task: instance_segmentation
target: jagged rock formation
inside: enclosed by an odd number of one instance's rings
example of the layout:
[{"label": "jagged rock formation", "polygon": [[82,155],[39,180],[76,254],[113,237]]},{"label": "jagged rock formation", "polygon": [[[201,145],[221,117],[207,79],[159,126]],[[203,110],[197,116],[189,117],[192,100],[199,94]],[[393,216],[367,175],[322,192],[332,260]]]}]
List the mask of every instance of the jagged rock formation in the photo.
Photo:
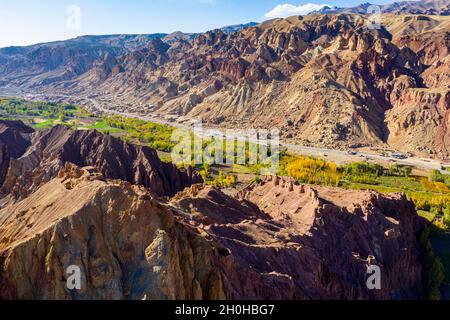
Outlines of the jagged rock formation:
[{"label": "jagged rock formation", "polygon": [[[212,252],[206,241],[196,237],[195,232],[176,222],[169,208],[160,205],[147,190],[121,181],[107,181],[99,174],[67,164],[59,177],[49,182],[28,198],[12,206],[5,208],[0,215],[1,262],[0,283],[1,299],[142,299],[146,296],[153,299],[181,299],[205,292],[214,298],[214,289],[219,295],[220,289],[213,279],[201,278],[208,275],[208,259],[200,260]],[[83,268],[82,291],[69,293],[64,282],[66,268],[71,265],[77,265]],[[194,249],[197,256],[194,262]]]},{"label": "jagged rock formation", "polygon": [[[297,186],[290,180],[269,178],[258,185],[250,186],[233,198],[213,188],[196,185],[179,194],[168,203],[157,199],[144,188],[121,181],[108,180],[91,168],[82,169],[68,162],[59,175],[27,198],[0,210],[0,299],[370,299],[397,299],[418,298],[421,293],[421,268],[416,236],[422,225],[411,203],[402,195],[384,196],[370,192],[354,192],[350,195],[338,189]],[[382,273],[382,291],[369,291],[366,286],[367,267],[374,264],[380,266]],[[82,289],[71,291],[66,288],[67,268],[72,265],[80,266],[82,274]]]},{"label": "jagged rock formation", "polygon": [[11,160],[11,158],[17,158],[21,156],[31,144],[29,135],[35,131],[32,128],[28,127],[21,122],[11,121],[0,121],[0,185],[3,184],[9,168]]},{"label": "jagged rock formation", "polygon": [[[406,127],[390,114],[400,114],[413,96],[410,91],[417,89],[430,96],[438,90],[445,98],[449,89],[449,43],[450,16],[440,15],[449,4],[449,0],[392,4],[383,9],[381,29],[371,31],[369,17],[363,11],[368,5],[349,13],[319,14],[271,20],[230,33],[219,29],[190,37],[174,34],[166,41],[160,37],[149,39],[146,44],[125,52],[103,55],[76,74],[53,82],[54,76],[38,73],[39,77],[52,80],[37,87],[47,93],[60,92],[73,95],[87,95],[97,97],[106,108],[175,119],[184,123],[201,118],[210,126],[233,128],[253,127],[260,128],[279,127],[284,141],[301,144],[344,149],[365,146],[394,147],[402,151],[444,159],[450,157],[448,143],[448,104],[443,106],[439,112],[429,111],[428,106],[421,109],[423,121]],[[5,84],[29,88],[36,85],[36,74],[8,79],[10,73],[0,69]],[[435,136],[443,137],[431,143]],[[418,138],[425,132],[425,139]]]},{"label": "jagged rock formation", "polygon": [[[382,13],[407,14],[441,15],[446,16],[450,15],[450,2],[447,0],[421,0],[417,1],[403,1],[391,3],[383,5],[377,5]],[[310,13],[313,14],[329,14],[346,13],[363,14],[374,13],[369,11],[369,8],[374,5],[370,3],[363,3],[363,4],[350,8],[340,8],[327,6],[320,10]]]},{"label": "jagged rock formation", "polygon": [[[172,196],[177,192],[194,183],[201,182],[201,178],[189,168],[186,172],[179,171],[174,165],[160,161],[155,150],[126,143],[114,137],[103,135],[96,131],[75,131],[65,126],[57,126],[51,129],[32,133],[32,129],[25,126],[20,122],[0,122],[0,126],[9,126],[3,132],[14,132],[19,138],[21,145],[10,139],[10,135],[0,134],[0,144],[5,145],[1,167],[3,173],[1,183],[0,194],[10,199],[21,199],[26,197],[45,183],[54,178],[67,162],[73,163],[79,166],[91,166],[98,169],[107,179],[119,179],[148,188],[159,196]],[[11,143],[14,147],[8,147]]]}]

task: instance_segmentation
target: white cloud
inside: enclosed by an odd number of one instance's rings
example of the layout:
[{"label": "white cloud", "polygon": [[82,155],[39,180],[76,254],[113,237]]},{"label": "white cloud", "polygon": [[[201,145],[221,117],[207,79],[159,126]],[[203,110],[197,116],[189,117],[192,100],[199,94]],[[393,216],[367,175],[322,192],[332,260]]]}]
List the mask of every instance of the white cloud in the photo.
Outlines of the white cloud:
[{"label": "white cloud", "polygon": [[319,10],[326,6],[332,7],[326,4],[318,4],[308,3],[303,5],[298,5],[298,6],[290,4],[281,4],[277,6],[269,12],[265,14],[265,17],[270,19],[277,18],[285,18],[290,16],[299,15],[305,15],[313,11]]}]

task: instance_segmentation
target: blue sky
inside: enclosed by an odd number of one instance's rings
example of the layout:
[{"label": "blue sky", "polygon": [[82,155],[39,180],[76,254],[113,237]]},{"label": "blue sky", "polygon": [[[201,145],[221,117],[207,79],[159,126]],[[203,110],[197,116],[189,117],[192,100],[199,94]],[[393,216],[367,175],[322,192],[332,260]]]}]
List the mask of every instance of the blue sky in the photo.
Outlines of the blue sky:
[{"label": "blue sky", "polygon": [[[259,22],[278,15],[285,15],[291,13],[301,13],[313,6],[305,4],[312,4],[316,5],[325,4],[344,7],[353,6],[366,1],[350,0],[340,0],[336,1],[326,0],[39,0],[0,0],[0,47],[15,45],[25,45],[49,41],[66,39],[85,34],[151,33],[169,33],[174,31],[193,32],[202,32],[227,25],[243,23],[254,21]],[[392,2],[388,0],[375,0],[370,2],[378,4]]]}]

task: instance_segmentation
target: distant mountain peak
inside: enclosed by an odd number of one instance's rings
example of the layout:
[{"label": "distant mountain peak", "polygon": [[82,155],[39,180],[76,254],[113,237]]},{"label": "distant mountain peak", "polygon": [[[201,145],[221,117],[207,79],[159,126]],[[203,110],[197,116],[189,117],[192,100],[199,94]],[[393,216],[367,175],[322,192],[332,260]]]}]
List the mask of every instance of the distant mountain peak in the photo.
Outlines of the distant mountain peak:
[{"label": "distant mountain peak", "polygon": [[[382,5],[378,5],[383,13],[410,14],[425,14],[446,16],[450,15],[450,0],[420,0],[418,1],[403,1],[390,3]],[[356,14],[368,14],[367,9],[375,4],[369,2],[365,2],[354,7],[344,7],[326,6],[319,10],[311,12],[310,15],[319,14],[353,13]]]},{"label": "distant mountain peak", "polygon": [[241,31],[241,30],[246,28],[253,27],[257,26],[259,23],[253,22],[249,22],[249,23],[233,25],[227,26],[220,28],[221,31],[228,34],[231,33],[233,33]]}]

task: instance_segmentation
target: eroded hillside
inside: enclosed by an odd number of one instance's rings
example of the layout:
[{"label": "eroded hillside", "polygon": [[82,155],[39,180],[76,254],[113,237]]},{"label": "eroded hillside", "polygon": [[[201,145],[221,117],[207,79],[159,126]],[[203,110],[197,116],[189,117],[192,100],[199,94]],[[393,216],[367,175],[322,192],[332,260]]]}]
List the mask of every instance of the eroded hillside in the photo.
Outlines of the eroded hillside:
[{"label": "eroded hillside", "polygon": [[[106,108],[186,121],[202,118],[208,125],[233,128],[252,127],[278,127],[284,140],[301,144],[339,148],[370,146],[391,146],[402,151],[441,158],[449,156],[449,41],[450,17],[435,15],[383,15],[381,29],[369,30],[367,16],[343,13],[332,15],[313,15],[271,20],[256,26],[229,33],[217,30],[198,35],[194,38],[175,37],[169,42],[157,37],[125,54],[109,54],[99,57],[90,67],[73,77],[56,81],[38,80],[35,75],[8,78],[9,73],[2,72],[9,85],[14,85],[32,90],[39,89],[49,93],[60,92],[72,95],[89,95],[97,98]],[[46,71],[38,77],[49,78]]]},{"label": "eroded hillside", "polygon": [[[173,175],[173,171],[159,172],[158,157],[151,158],[152,166],[145,171],[137,169],[144,160],[140,157],[133,159],[130,151],[128,161],[134,163],[136,176],[149,175],[154,183],[112,175],[109,170],[113,159],[122,159],[125,150],[134,150],[134,146],[104,141],[105,150],[97,148],[90,138],[103,139],[98,132],[75,132],[59,127],[35,133],[17,122],[2,123],[3,132],[21,132],[20,136],[31,143],[24,143],[16,150],[6,145],[10,159],[2,158],[2,166],[8,173],[2,187],[0,219],[0,299],[361,299],[407,299],[423,297],[421,250],[418,237],[425,225],[406,196],[398,194],[386,196],[371,191],[351,191],[334,188],[299,185],[289,178],[268,177],[230,195],[216,188],[188,181],[189,186],[172,197],[159,197],[175,190],[177,180],[169,180],[171,189],[163,183],[165,176]],[[383,277],[381,290],[369,290],[366,283],[368,266],[380,266]],[[78,266],[82,273],[80,290],[69,290],[66,284],[68,266]],[[93,148],[106,155],[101,162],[91,162],[90,153]],[[72,158],[64,158],[70,147]],[[117,172],[126,172],[124,167],[117,167]]]}]

